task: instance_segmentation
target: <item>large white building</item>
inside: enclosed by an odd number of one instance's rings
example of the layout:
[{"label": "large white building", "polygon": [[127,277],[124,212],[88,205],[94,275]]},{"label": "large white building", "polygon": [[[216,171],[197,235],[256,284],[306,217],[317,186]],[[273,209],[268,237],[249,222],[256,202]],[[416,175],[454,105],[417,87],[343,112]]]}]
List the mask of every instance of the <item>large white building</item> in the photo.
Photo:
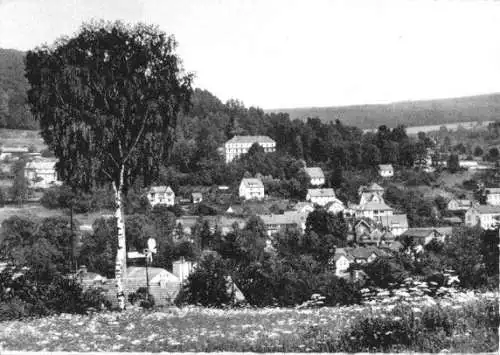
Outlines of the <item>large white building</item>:
[{"label": "large white building", "polygon": [[254,143],[258,143],[264,150],[266,152],[274,152],[276,149],[276,142],[268,136],[236,136],[231,139],[225,143],[225,157],[226,163],[229,163],[240,156],[247,153],[250,148]]},{"label": "large white building", "polygon": [[478,225],[484,229],[494,229],[500,226],[500,206],[496,206],[480,205],[481,206],[474,207],[468,210],[465,214],[465,225],[470,227]]},{"label": "large white building", "polygon": [[253,199],[257,199],[259,200],[264,198],[264,185],[260,179],[252,178],[244,178],[241,182],[239,188],[239,196],[246,200]]},{"label": "large white building", "polygon": [[34,188],[47,188],[59,183],[57,178],[57,174],[55,169],[56,159],[43,158],[39,158],[26,163],[25,170],[25,177],[28,181],[30,186]]}]

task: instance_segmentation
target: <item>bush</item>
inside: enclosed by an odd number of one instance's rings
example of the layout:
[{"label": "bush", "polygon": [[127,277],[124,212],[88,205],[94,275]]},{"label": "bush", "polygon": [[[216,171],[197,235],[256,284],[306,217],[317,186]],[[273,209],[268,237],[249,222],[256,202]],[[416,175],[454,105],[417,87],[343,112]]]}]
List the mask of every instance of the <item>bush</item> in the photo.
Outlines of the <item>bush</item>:
[{"label": "bush", "polygon": [[201,261],[194,272],[189,275],[187,282],[179,294],[176,300],[176,304],[199,304],[203,306],[214,307],[222,307],[234,303],[235,296],[228,284],[227,271],[226,263],[218,255],[208,254]]},{"label": "bush", "polygon": [[70,279],[57,275],[47,281],[37,279],[36,274],[26,271],[21,274],[11,269],[0,272],[0,321],[30,317],[38,317],[61,313],[72,313],[83,314],[92,309],[100,310],[104,307],[109,307],[110,303],[106,300],[100,291],[83,291],[80,285],[76,280]]},{"label": "bush", "polygon": [[155,303],[154,297],[148,292],[146,287],[140,287],[136,292],[129,294],[128,298],[130,303],[134,305],[138,304],[141,307],[147,309],[154,307]]}]

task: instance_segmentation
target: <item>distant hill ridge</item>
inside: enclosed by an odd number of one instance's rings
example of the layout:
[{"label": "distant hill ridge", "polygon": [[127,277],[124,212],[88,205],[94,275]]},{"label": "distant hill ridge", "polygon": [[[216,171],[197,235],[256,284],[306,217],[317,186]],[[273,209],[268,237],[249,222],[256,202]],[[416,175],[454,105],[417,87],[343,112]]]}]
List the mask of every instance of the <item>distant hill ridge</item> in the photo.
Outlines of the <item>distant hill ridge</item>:
[{"label": "distant hill ridge", "polygon": [[372,129],[384,125],[392,127],[402,124],[407,126],[436,125],[448,123],[478,121],[482,122],[500,119],[500,92],[492,94],[444,99],[399,102],[388,104],[358,105],[337,107],[284,108],[264,110],[267,112],[284,112],[289,114],[291,119],[305,119],[309,117],[317,117],[325,122],[334,121],[338,119],[345,125],[356,126],[363,129]]},{"label": "distant hill ridge", "polygon": [[[446,99],[398,102],[391,104],[361,105],[337,107],[290,108],[263,110],[267,112],[284,112],[289,114],[292,119],[305,119],[309,117],[318,117],[325,122],[341,120],[344,125],[356,126],[362,129],[373,129],[383,125],[394,127],[399,124],[403,124],[407,126],[436,125],[447,123],[478,121],[492,121],[500,118],[500,93],[494,94]],[[39,128],[38,124],[32,117],[26,102],[26,92],[28,84],[24,76],[24,58],[25,52],[9,49],[0,49],[0,128],[27,129],[35,130]]]}]

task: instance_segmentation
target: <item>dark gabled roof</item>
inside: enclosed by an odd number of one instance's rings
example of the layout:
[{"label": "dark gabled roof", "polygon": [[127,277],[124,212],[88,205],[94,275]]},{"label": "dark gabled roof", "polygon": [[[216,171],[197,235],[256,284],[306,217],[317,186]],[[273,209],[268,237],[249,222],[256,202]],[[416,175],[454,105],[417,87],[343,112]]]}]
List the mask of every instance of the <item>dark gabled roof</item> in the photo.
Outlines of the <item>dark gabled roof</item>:
[{"label": "dark gabled roof", "polygon": [[437,232],[435,228],[431,227],[433,228],[411,228],[406,231],[402,234],[402,236],[406,236],[413,237],[423,238],[427,237],[436,232]]}]

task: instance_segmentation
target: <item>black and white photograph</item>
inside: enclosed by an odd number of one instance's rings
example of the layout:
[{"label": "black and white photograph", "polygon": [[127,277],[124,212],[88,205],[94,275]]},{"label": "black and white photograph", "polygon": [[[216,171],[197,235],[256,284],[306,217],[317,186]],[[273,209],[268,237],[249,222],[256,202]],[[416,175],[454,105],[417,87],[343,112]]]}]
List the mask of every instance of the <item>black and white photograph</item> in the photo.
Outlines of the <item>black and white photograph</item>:
[{"label": "black and white photograph", "polygon": [[500,0],[0,0],[0,355],[43,354],[177,354],[462,353],[499,354],[500,145]]}]

